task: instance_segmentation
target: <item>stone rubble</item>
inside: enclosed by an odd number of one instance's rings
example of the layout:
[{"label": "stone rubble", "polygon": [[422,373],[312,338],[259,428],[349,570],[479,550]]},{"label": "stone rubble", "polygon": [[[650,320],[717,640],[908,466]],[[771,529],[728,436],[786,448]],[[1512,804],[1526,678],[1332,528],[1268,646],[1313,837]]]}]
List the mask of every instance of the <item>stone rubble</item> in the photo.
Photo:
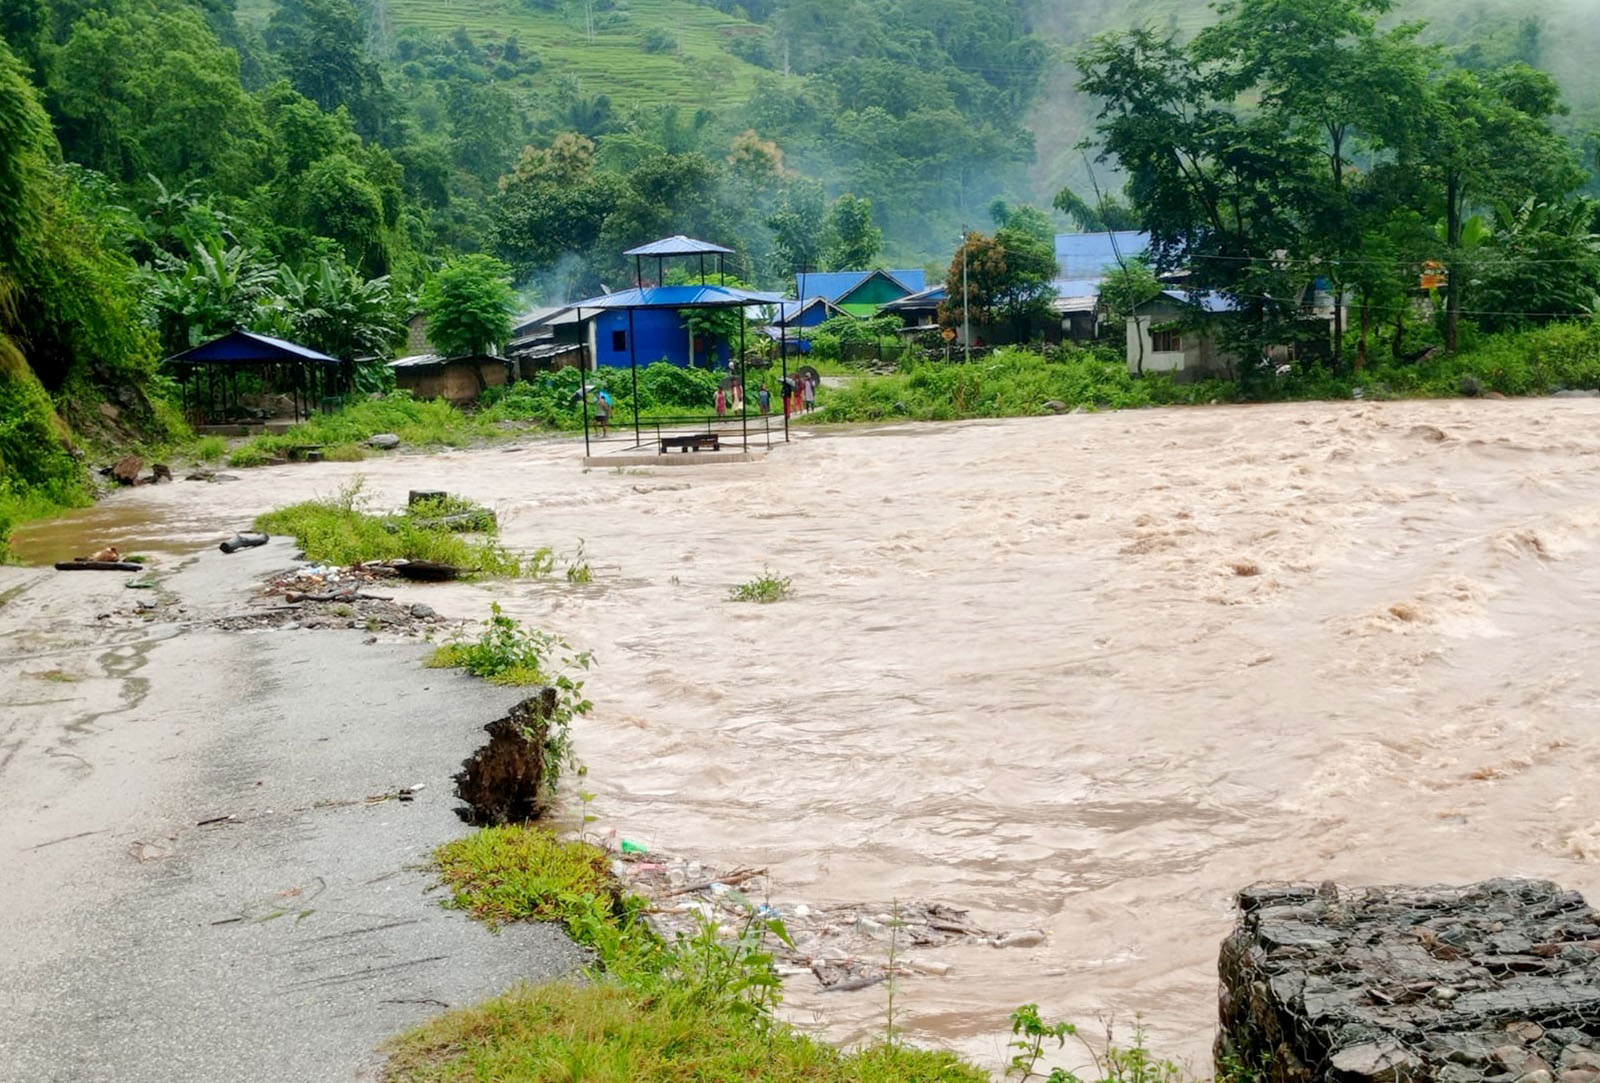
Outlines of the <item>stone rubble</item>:
[{"label": "stone rubble", "polygon": [[1294,883],[1257,883],[1238,894],[1238,924],[1221,948],[1220,1026],[1215,1051],[1218,1078],[1227,1071],[1277,1083],[1398,1083],[1420,1079],[1454,1083],[1600,1083],[1600,917],[1580,895],[1544,881],[1500,879],[1462,887],[1360,888]]}]

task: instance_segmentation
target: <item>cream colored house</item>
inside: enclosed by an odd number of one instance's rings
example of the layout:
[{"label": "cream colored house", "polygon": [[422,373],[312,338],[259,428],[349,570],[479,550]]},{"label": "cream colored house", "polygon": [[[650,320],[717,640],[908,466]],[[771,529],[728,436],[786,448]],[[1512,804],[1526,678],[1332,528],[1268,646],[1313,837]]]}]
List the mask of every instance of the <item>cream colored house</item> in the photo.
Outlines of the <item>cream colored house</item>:
[{"label": "cream colored house", "polygon": [[1130,372],[1165,372],[1180,380],[1192,380],[1216,377],[1233,378],[1237,371],[1238,357],[1220,348],[1210,323],[1238,310],[1231,298],[1216,292],[1192,294],[1183,290],[1167,289],[1138,307],[1135,315],[1128,318],[1126,336],[1127,363]]}]

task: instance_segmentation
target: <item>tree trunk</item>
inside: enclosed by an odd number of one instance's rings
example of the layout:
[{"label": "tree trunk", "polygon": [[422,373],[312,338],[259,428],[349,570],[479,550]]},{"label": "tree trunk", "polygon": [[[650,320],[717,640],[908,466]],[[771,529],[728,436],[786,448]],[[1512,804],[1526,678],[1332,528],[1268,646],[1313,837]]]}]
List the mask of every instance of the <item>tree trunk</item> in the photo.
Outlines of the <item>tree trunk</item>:
[{"label": "tree trunk", "polygon": [[1361,373],[1364,369],[1368,359],[1368,341],[1370,322],[1370,307],[1368,295],[1363,290],[1361,309],[1360,338],[1354,367],[1357,374]]},{"label": "tree trunk", "polygon": [[1394,360],[1399,360],[1403,357],[1404,311],[1404,303],[1403,299],[1396,315],[1394,333],[1391,345],[1391,353]]},{"label": "tree trunk", "polygon": [[1459,258],[1463,222],[1458,179],[1452,178],[1447,185],[1447,241],[1449,264],[1447,268],[1447,301],[1446,346],[1449,353],[1457,352],[1459,342],[1460,273]]},{"label": "tree trunk", "polygon": [[1344,288],[1342,283],[1337,283],[1334,291],[1333,334],[1333,356],[1335,371],[1342,371],[1343,357],[1342,339],[1343,335],[1343,308]]}]

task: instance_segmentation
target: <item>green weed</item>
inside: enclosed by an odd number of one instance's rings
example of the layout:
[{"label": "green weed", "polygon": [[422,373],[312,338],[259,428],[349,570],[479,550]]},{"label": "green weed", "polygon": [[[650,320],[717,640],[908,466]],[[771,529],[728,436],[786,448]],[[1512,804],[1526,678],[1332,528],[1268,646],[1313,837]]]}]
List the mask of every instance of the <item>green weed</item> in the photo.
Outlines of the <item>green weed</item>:
[{"label": "green weed", "polygon": [[221,461],[228,451],[227,441],[223,437],[213,435],[200,438],[193,445],[193,454],[200,461],[213,464]]},{"label": "green weed", "polygon": [[566,571],[566,577],[569,583],[576,584],[588,584],[594,579],[592,569],[587,559],[583,540],[579,540],[576,550]]},{"label": "green weed", "polygon": [[743,602],[774,603],[789,597],[792,592],[792,581],[790,577],[780,577],[768,569],[755,579],[732,588],[730,592],[730,600]]}]

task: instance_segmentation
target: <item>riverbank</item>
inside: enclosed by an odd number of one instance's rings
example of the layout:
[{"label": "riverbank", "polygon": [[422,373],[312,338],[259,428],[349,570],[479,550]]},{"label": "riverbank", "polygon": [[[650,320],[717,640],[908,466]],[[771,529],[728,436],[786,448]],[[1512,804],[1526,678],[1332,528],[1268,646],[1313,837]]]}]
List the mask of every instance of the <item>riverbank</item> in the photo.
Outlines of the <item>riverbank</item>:
[{"label": "riverbank", "polygon": [[[951,971],[907,979],[897,993],[897,1022],[908,1040],[955,1049],[986,1065],[1004,1060],[1010,1009],[1034,1001],[1049,1019],[1146,1018],[1151,1048],[1206,1075],[1214,1017],[1216,955],[1239,886],[1263,878],[1468,882],[1503,873],[1547,877],[1594,897],[1600,890],[1600,800],[1590,783],[1600,746],[1586,721],[1600,695],[1591,667],[1590,598],[1600,595],[1599,400],[1460,400],[1205,407],[797,432],[798,440],[755,464],[583,471],[573,440],[240,471],[238,483],[141,486],[69,517],[52,535],[66,549],[131,535],[176,547],[209,545],[268,507],[335,492],[359,473],[379,506],[399,506],[412,487],[457,491],[494,508],[506,545],[586,551],[592,582],[439,585],[427,598],[443,614],[481,620],[493,600],[528,625],[557,630],[597,657],[595,712],[575,729],[597,831],[719,868],[767,867],[773,905],[880,915],[900,901],[937,901],[966,910],[984,930],[1043,930],[1044,941],[1024,948],[952,943],[931,956]],[[832,992],[797,974],[782,1011],[846,1045],[882,1034],[882,987]],[[793,579],[791,596],[767,606],[725,600],[765,569]]]}]

